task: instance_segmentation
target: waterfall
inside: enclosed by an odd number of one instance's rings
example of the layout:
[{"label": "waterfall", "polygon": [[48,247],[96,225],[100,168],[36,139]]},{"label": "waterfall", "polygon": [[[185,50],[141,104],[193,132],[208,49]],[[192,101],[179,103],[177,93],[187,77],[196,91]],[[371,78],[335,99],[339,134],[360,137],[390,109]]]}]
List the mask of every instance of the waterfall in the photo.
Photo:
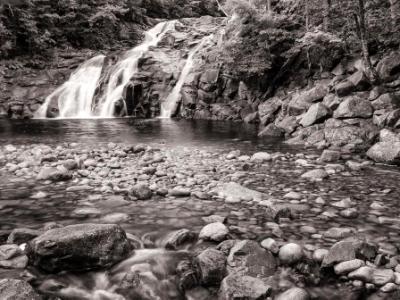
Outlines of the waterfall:
[{"label": "waterfall", "polygon": [[120,99],[122,99],[124,88],[134,74],[138,72],[138,64],[139,60],[149,49],[151,47],[157,46],[167,32],[175,27],[175,20],[170,22],[164,22],[160,23],[146,33],[144,42],[140,45],[127,52],[124,59],[118,62],[111,74],[106,90],[106,95],[100,101],[100,117],[112,117],[114,113],[114,103]]},{"label": "waterfall", "polygon": [[211,36],[204,37],[196,47],[190,51],[184,67],[176,84],[171,92],[163,102],[161,105],[161,118],[170,118],[175,111],[176,111],[178,102],[180,98],[180,94],[183,86],[187,77],[192,69],[194,64],[194,57],[198,51],[202,49],[207,42],[214,36],[210,35]]},{"label": "waterfall", "polygon": [[35,118],[46,118],[50,105],[54,102],[58,104],[60,118],[79,118],[102,117],[114,117],[114,106],[115,102],[123,98],[124,87],[128,84],[133,75],[138,71],[138,63],[140,58],[152,47],[157,46],[167,32],[175,27],[176,21],[169,21],[160,23],[145,33],[145,41],[138,46],[128,51],[120,61],[113,67],[106,89],[106,93],[100,100],[98,109],[94,109],[93,101],[96,89],[98,87],[105,59],[104,55],[97,56],[85,62],[70,76],[69,80],[47,97],[45,101],[35,114]]},{"label": "waterfall", "polygon": [[99,55],[85,62],[70,76],[69,80],[47,97],[44,103],[35,114],[35,117],[40,118],[46,118],[49,107],[53,101],[57,101],[59,110],[59,118],[85,118],[92,117],[92,100],[96,90],[101,73],[105,56],[103,55]]}]

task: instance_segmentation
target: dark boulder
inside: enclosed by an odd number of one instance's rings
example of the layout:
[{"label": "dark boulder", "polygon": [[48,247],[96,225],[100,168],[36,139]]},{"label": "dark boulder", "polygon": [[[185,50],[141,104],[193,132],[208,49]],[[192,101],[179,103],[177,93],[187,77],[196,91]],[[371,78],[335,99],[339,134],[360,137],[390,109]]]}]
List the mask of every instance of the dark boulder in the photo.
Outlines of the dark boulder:
[{"label": "dark boulder", "polygon": [[112,224],[78,224],[50,230],[31,241],[28,245],[28,254],[31,264],[48,272],[57,272],[65,270],[78,271],[108,267],[126,258],[131,252],[133,247],[127,238],[125,233],[120,226]]}]

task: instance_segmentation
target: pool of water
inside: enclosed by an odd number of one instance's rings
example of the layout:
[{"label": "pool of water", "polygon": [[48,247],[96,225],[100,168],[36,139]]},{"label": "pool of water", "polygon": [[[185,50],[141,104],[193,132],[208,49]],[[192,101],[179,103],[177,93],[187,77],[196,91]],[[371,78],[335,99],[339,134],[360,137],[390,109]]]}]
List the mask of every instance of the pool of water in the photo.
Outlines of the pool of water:
[{"label": "pool of water", "polygon": [[[123,268],[131,268],[148,255],[154,263],[151,268],[159,269],[183,253],[166,253],[158,249],[160,242],[166,234],[176,229],[188,228],[197,232],[205,225],[203,217],[215,214],[226,217],[234,238],[261,240],[271,236],[280,241],[294,241],[305,245],[328,248],[335,240],[322,238],[323,234],[332,227],[350,227],[354,231],[380,243],[384,247],[393,250],[392,246],[400,243],[400,222],[393,222],[400,214],[398,185],[400,181],[400,169],[383,166],[375,166],[359,171],[349,171],[339,174],[332,174],[329,179],[321,182],[309,182],[299,176],[306,171],[315,167],[316,150],[290,146],[278,140],[257,138],[257,126],[245,124],[228,122],[171,120],[167,119],[137,120],[124,118],[119,119],[61,120],[0,120],[0,145],[12,144],[18,147],[39,144],[45,144],[55,147],[62,145],[67,148],[76,143],[91,151],[103,147],[111,142],[132,145],[143,143],[159,148],[172,157],[171,172],[211,174],[210,180],[233,181],[237,179],[240,183],[261,192],[283,203],[292,205],[298,212],[295,219],[282,221],[278,230],[271,225],[272,221],[259,206],[249,204],[225,203],[213,198],[202,200],[194,198],[168,198],[156,196],[146,201],[127,202],[124,196],[100,192],[96,184],[92,190],[68,191],[69,187],[76,185],[77,181],[48,184],[29,178],[13,176],[6,172],[0,160],[0,230],[7,232],[17,227],[40,228],[47,222],[56,222],[64,225],[91,222],[107,222],[112,214],[127,214],[129,218],[118,222],[129,233],[154,241],[155,250],[139,252],[138,256],[128,260]],[[93,273],[78,277],[74,275],[55,277],[67,286],[74,286],[66,293],[73,299],[119,299],[113,292],[113,285],[121,272]],[[242,154],[251,154],[257,151],[282,152],[285,158],[272,163],[249,167],[243,162],[224,162],[220,164],[218,159],[233,150],[240,150]],[[340,214],[343,209],[332,204],[349,197],[359,216],[351,219]],[[313,291],[318,299],[334,299],[335,288],[328,287],[329,292],[320,288]],[[301,193],[303,197],[297,200],[285,199],[284,195],[290,191]],[[299,157],[313,162],[309,166],[303,166],[293,163],[299,153]],[[35,199],[31,196],[43,191],[48,196],[43,199]],[[162,300],[182,298],[164,295]],[[373,202],[382,205],[379,209],[374,208]],[[304,226],[312,226],[314,230],[304,230]],[[152,282],[150,286],[156,287],[158,283]],[[0,279],[5,274],[0,271]],[[318,201],[321,197],[325,202]]]}]

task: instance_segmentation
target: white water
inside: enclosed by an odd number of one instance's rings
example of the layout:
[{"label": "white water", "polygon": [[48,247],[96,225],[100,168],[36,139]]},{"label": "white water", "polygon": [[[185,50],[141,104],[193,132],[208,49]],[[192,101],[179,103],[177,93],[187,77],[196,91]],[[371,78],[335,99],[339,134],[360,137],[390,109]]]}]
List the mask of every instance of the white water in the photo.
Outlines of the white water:
[{"label": "white water", "polygon": [[124,88],[136,72],[138,72],[138,61],[149,49],[151,47],[157,46],[158,44],[167,32],[175,27],[175,21],[171,21],[169,22],[164,22],[160,23],[146,33],[145,41],[140,45],[127,52],[124,59],[117,63],[110,77],[106,90],[105,98],[101,99],[100,106],[100,117],[112,117],[114,114],[114,103],[122,98]]},{"label": "white water", "polygon": [[57,101],[59,109],[59,118],[87,118],[92,117],[92,102],[98,83],[101,73],[105,57],[104,55],[99,55],[85,62],[70,76],[69,80],[47,97],[44,103],[35,114],[35,117],[40,118],[46,118],[48,109],[52,101]]},{"label": "white water", "polygon": [[164,101],[161,105],[161,118],[170,118],[177,108],[178,102],[181,95],[181,91],[186,79],[193,67],[194,63],[194,57],[198,51],[202,49],[207,42],[211,39],[213,35],[209,35],[211,36],[204,37],[196,47],[190,51],[187,60],[178,80],[178,81],[171,92]]},{"label": "white water", "polygon": [[49,107],[53,101],[58,104],[59,112],[59,118],[81,118],[104,117],[114,117],[115,102],[122,99],[124,87],[128,84],[133,75],[138,71],[138,60],[152,47],[157,46],[160,41],[169,30],[174,29],[176,21],[161,22],[145,33],[145,39],[143,43],[127,52],[122,59],[114,66],[106,88],[106,93],[99,103],[99,108],[95,109],[93,103],[94,94],[98,86],[104,62],[105,56],[101,55],[95,57],[82,64],[61,87],[57,88],[52,94],[47,97],[44,103],[35,114],[35,118],[46,118]]}]

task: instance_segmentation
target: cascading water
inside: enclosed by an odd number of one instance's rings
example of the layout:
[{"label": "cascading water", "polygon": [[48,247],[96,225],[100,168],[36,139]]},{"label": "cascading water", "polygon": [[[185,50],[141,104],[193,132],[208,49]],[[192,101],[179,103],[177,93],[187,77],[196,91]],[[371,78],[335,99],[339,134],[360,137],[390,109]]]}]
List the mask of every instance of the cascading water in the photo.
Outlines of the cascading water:
[{"label": "cascading water", "polygon": [[194,63],[194,57],[198,51],[202,49],[207,42],[214,36],[210,35],[211,36],[204,37],[196,47],[190,51],[184,67],[176,84],[171,92],[164,101],[161,106],[161,118],[170,118],[176,110],[177,106],[180,96],[181,91],[186,79],[193,67]]},{"label": "cascading water", "polygon": [[117,63],[110,77],[106,90],[106,94],[100,103],[100,117],[112,117],[114,113],[114,103],[122,98],[124,88],[136,72],[138,72],[138,61],[150,48],[156,46],[161,40],[167,32],[175,27],[175,21],[168,22],[164,22],[160,23],[146,33],[145,41],[140,45],[134,48],[127,53],[124,59]]},{"label": "cascading water", "polygon": [[57,101],[59,109],[59,118],[87,118],[92,117],[92,102],[102,70],[105,57],[104,55],[99,55],[87,61],[80,66],[63,85],[55,90],[52,94],[48,96],[43,104],[36,113],[36,118],[46,118],[49,107],[53,101]]},{"label": "cascading water", "polygon": [[71,75],[70,79],[50,95],[46,99],[44,103],[35,114],[35,118],[47,118],[49,107],[53,101],[58,104],[60,118],[79,118],[102,117],[114,117],[115,102],[122,99],[123,89],[135,73],[138,72],[138,60],[152,47],[157,46],[167,32],[175,27],[176,21],[158,23],[155,27],[146,32],[145,39],[143,43],[127,52],[122,60],[115,65],[111,73],[106,89],[106,94],[101,98],[98,109],[94,108],[93,101],[96,89],[98,87],[105,59],[104,55],[97,56],[85,62]]}]

